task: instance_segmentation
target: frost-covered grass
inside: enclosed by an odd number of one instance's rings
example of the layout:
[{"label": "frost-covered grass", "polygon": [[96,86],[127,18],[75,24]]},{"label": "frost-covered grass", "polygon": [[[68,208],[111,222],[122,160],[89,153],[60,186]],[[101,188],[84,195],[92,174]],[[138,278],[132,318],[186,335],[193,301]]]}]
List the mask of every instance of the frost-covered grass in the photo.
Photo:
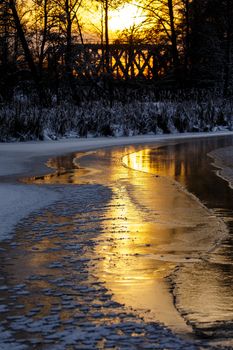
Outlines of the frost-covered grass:
[{"label": "frost-covered grass", "polygon": [[2,103],[0,106],[0,141],[21,140],[29,140],[65,137],[72,136],[82,137],[95,136],[124,136],[146,134],[150,133],[159,134],[165,133],[188,132],[214,131],[223,128],[232,130],[233,124],[233,103],[229,100],[220,99],[204,101],[191,100],[181,101],[170,101],[166,99],[162,102],[144,101],[136,101],[124,103],[117,101],[112,107],[104,100],[85,102],[78,106],[71,102],[65,101],[59,104],[53,102],[50,107],[44,107],[36,105],[29,99],[19,95],[10,103]]}]

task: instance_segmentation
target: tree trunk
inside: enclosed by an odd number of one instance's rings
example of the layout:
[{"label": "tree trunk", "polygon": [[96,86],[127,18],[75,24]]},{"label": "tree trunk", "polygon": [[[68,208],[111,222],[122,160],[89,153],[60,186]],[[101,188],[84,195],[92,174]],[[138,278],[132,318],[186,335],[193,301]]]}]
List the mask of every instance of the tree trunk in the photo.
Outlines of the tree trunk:
[{"label": "tree trunk", "polygon": [[185,55],[184,59],[185,71],[186,78],[188,76],[189,68],[189,63],[190,45],[190,0],[184,0],[185,12],[185,27],[186,25],[185,32]]},{"label": "tree trunk", "polygon": [[108,93],[110,105],[111,108],[113,105],[113,85],[111,73],[110,64],[109,40],[108,19],[109,5],[108,1],[110,0],[105,0],[105,18],[104,22],[105,26],[105,70],[106,74],[105,79],[105,88]]},{"label": "tree trunk", "polygon": [[25,58],[28,64],[29,68],[31,72],[32,78],[34,81],[40,100],[43,104],[45,101],[45,96],[41,87],[41,82],[38,74],[37,69],[30,51],[20,20],[18,14],[14,0],[10,0],[9,3],[10,9],[11,9],[14,21],[18,34],[23,50],[24,50]]},{"label": "tree trunk", "polygon": [[174,17],[173,4],[173,0],[168,0],[169,19],[170,25],[171,34],[172,52],[173,65],[176,79],[177,77],[178,70],[179,64],[179,58],[177,46],[177,37],[175,28]]},{"label": "tree trunk", "polygon": [[105,62],[106,72],[109,73],[110,73],[110,69],[109,52],[109,39],[108,22],[108,0],[105,0]]},{"label": "tree trunk", "polygon": [[70,80],[72,79],[72,63],[71,65],[72,57],[72,23],[70,9],[69,0],[66,0],[65,4],[66,16],[66,46],[65,57],[66,73],[69,81]]},{"label": "tree trunk", "polygon": [[39,59],[39,69],[40,75],[42,75],[43,65],[44,57],[44,53],[45,45],[47,40],[48,26],[48,10],[47,8],[48,4],[48,0],[44,0],[43,9],[43,16],[44,14],[43,23],[44,21],[43,28],[42,41],[40,50]]},{"label": "tree trunk", "polygon": [[232,19],[230,15],[231,14],[230,1],[231,0],[227,0],[226,7],[226,29],[225,48],[225,55],[224,74],[224,82],[223,93],[225,97],[229,95],[230,71],[231,61],[231,42],[232,38],[231,23]]},{"label": "tree trunk", "polygon": [[76,17],[77,24],[80,38],[82,46],[83,44],[84,46],[84,41],[82,31],[82,29],[78,18],[76,14],[75,18]]},{"label": "tree trunk", "polygon": [[6,68],[7,70],[9,59],[9,54],[8,41],[10,36],[9,33],[9,29],[8,24],[9,26],[8,17],[8,10],[7,3],[4,3],[0,6],[3,6],[2,13],[1,12],[2,20],[1,18],[2,23],[1,23],[3,28],[2,47],[2,64],[5,70]]}]

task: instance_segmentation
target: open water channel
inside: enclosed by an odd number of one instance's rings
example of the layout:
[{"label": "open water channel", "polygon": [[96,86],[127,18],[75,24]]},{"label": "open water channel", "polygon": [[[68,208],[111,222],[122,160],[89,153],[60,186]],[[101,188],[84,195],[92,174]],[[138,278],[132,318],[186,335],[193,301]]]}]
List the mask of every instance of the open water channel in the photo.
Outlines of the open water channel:
[{"label": "open water channel", "polygon": [[[136,348],[164,348],[179,349],[202,345],[211,348],[224,344],[233,349],[233,252],[233,193],[227,182],[216,175],[217,170],[208,154],[212,150],[233,145],[231,136],[171,142],[164,144],[110,148],[58,157],[48,161],[48,166],[54,170],[51,174],[23,179],[26,183],[54,187],[61,195],[61,199],[54,205],[33,214],[18,225],[14,241],[5,242],[1,249],[1,285],[0,289],[1,313],[1,325],[12,332],[8,339],[17,339],[19,346],[31,344],[37,349],[82,348]],[[154,322],[165,325],[186,340],[178,339]]]}]

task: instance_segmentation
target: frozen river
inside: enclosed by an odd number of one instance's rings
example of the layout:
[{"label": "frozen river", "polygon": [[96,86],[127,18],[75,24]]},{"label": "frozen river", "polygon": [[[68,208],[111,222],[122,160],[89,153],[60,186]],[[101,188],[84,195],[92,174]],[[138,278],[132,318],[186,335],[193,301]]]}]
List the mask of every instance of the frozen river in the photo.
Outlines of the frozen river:
[{"label": "frozen river", "polygon": [[[109,148],[54,158],[47,163],[55,173],[24,180],[43,186],[51,186],[61,195],[58,201],[45,209],[35,212],[17,226],[15,238],[1,245],[1,285],[0,290],[1,326],[6,332],[6,344],[14,343],[19,348],[57,349],[110,348],[116,346],[129,349],[158,348],[183,349],[199,348],[200,343],[207,348],[214,348],[214,341],[224,343],[227,338],[231,343],[233,314],[232,267],[232,192],[227,182],[216,175],[216,169],[211,165],[212,159],[207,154],[212,150],[232,145],[232,137],[223,137],[169,142],[152,145]],[[177,336],[157,324],[168,326]],[[205,336],[211,337],[211,345]]]}]

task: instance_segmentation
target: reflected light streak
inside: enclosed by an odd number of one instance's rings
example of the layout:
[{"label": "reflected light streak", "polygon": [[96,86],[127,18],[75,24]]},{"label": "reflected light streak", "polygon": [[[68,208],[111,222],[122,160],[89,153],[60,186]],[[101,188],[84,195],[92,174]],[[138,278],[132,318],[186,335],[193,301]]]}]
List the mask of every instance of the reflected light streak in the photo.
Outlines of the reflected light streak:
[{"label": "reflected light streak", "polygon": [[[203,208],[198,201],[175,185],[172,181],[168,181],[164,176],[174,176],[177,172],[174,159],[170,158],[165,162],[159,161],[164,159],[162,155],[158,157],[157,162],[151,161],[150,150],[144,149],[138,152],[133,152],[124,156],[122,161],[125,167],[121,167],[113,162],[109,168],[108,181],[113,182],[117,181],[113,189],[114,194],[106,216],[107,220],[104,225],[100,243],[97,248],[97,254],[106,258],[100,262],[98,273],[107,286],[114,294],[116,300],[138,310],[147,309],[151,311],[146,317],[151,320],[157,319],[181,332],[191,331],[174,308],[172,299],[167,292],[168,287],[165,277],[169,276],[179,263],[199,261],[201,257],[215,242],[217,232],[221,233],[222,228],[215,218],[211,219],[207,210]],[[179,175],[184,178],[185,165],[179,167]],[[154,177],[155,173],[159,173],[159,177]]]},{"label": "reflected light streak", "polygon": [[[174,151],[173,146],[161,149],[143,149],[137,152],[135,147],[127,147],[123,150],[119,149],[101,150],[91,154],[82,154],[82,159],[78,154],[67,157],[58,158],[51,163],[57,172],[50,177],[45,177],[45,183],[57,183],[58,169],[65,170],[63,182],[77,184],[93,181],[93,173],[95,183],[101,184],[108,187],[112,190],[112,197],[106,208],[106,215],[100,222],[102,228],[96,249],[96,255],[104,258],[99,261],[95,273],[101,281],[105,281],[107,288],[113,292],[115,299],[136,310],[149,309],[150,313],[145,313],[146,318],[162,322],[176,330],[186,332],[190,330],[174,307],[172,297],[168,292],[169,286],[166,277],[172,274],[176,266],[184,265],[188,271],[189,267],[201,262],[203,257],[209,256],[209,252],[225,234],[225,226],[194,197],[185,191],[173,180],[177,180],[186,186],[189,176],[193,171],[190,153],[196,155],[196,148],[182,148],[179,157]],[[193,275],[182,273],[179,280],[179,288],[183,291],[182,299],[189,303],[190,290],[184,288],[191,280]],[[205,300],[206,307],[202,308],[209,314],[212,310],[210,302]],[[208,288],[201,283],[201,278],[195,277],[198,285],[196,289]],[[212,293],[218,293],[215,283],[209,280],[208,285],[213,287]],[[95,172],[86,173],[90,166]],[[84,172],[80,176],[80,167]],[[194,295],[197,304],[201,304]],[[123,155],[122,163],[126,166],[121,166],[121,159]],[[201,159],[197,156],[192,159]]]}]

